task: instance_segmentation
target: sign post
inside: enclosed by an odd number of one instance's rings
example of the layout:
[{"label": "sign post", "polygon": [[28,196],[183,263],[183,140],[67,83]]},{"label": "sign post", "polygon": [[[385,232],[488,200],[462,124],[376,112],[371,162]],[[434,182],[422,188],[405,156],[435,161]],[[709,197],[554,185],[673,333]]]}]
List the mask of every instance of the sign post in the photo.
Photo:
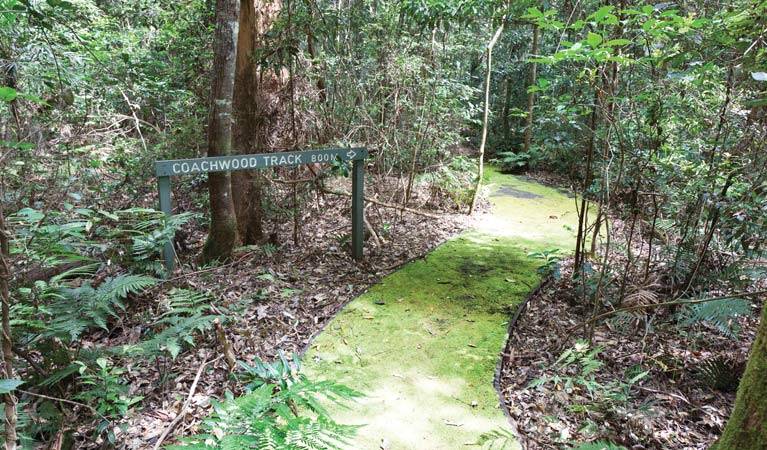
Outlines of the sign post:
[{"label": "sign post", "polygon": [[[260,169],[282,166],[294,166],[319,163],[331,163],[339,160],[352,162],[352,255],[355,260],[360,260],[363,255],[364,174],[364,160],[367,156],[367,149],[363,147],[340,148],[304,151],[255,154],[175,160],[156,161],[156,174],[158,178],[159,201],[161,211],[168,216],[172,215],[170,176],[229,171]],[[175,269],[175,254],[172,242],[165,244],[163,254],[167,268],[170,272]]]}]

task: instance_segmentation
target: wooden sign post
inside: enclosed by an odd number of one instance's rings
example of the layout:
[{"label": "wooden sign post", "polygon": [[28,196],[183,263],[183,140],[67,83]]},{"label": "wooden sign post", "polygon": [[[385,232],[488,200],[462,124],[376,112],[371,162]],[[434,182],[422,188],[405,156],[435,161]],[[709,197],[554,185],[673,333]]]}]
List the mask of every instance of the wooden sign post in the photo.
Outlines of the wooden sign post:
[{"label": "wooden sign post", "polygon": [[[261,169],[282,166],[296,166],[305,164],[330,163],[339,160],[353,160],[352,177],[352,255],[355,260],[360,260],[363,255],[363,219],[364,197],[364,160],[367,156],[367,148],[337,148],[331,149],[291,152],[269,153],[175,160],[156,161],[156,172],[158,183],[160,209],[168,216],[172,215],[170,176],[229,171]],[[165,244],[163,252],[166,266],[170,272],[175,269],[175,255],[172,242]]]}]

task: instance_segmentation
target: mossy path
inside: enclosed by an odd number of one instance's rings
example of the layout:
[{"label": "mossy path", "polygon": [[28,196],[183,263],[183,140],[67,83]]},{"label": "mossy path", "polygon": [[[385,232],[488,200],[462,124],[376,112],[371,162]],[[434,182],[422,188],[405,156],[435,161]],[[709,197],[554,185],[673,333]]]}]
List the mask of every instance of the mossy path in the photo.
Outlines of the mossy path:
[{"label": "mossy path", "polygon": [[333,416],[343,424],[364,424],[350,449],[367,450],[453,450],[465,448],[485,432],[509,427],[492,380],[505,342],[509,315],[540,280],[535,270],[542,262],[528,257],[526,253],[556,248],[569,249],[573,246],[576,217],[574,200],[552,188],[500,173],[490,168],[489,175],[493,212],[475,228],[445,243],[421,260],[410,263],[347,305],[314,341],[304,358],[305,371],[314,379],[333,379],[364,393],[366,397],[350,405],[349,409],[332,408]]}]

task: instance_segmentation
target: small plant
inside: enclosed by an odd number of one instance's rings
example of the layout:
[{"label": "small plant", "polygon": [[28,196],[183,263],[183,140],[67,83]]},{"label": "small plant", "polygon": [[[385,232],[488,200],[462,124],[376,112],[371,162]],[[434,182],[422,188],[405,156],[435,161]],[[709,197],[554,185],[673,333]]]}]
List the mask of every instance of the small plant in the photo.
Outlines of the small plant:
[{"label": "small plant", "polygon": [[485,449],[490,450],[503,450],[517,448],[517,441],[512,432],[504,429],[496,429],[489,432],[482,433],[473,445],[480,446]]},{"label": "small plant", "polygon": [[351,242],[351,234],[347,233],[339,233],[334,236],[334,237],[337,242],[339,247],[342,248],[350,246]]},{"label": "small plant", "polygon": [[708,387],[725,392],[735,392],[739,385],[740,379],[745,369],[744,363],[719,356],[702,361],[697,368],[697,376],[701,383]]},{"label": "small plant", "polygon": [[94,431],[95,437],[105,434],[108,441],[113,444],[117,441],[114,432],[114,425],[122,427],[121,420],[128,416],[131,408],[144,397],[128,397],[129,386],[125,383],[123,376],[125,369],[114,366],[108,358],[97,358],[95,367],[91,367],[81,361],[77,361],[80,384],[85,388],[74,397],[93,407],[98,416],[98,424]]},{"label": "small plant", "polygon": [[526,169],[535,169],[540,163],[543,158],[541,151],[535,148],[531,148],[528,152],[521,152],[517,153],[508,151],[498,153],[497,163],[499,164],[502,172],[507,173],[518,173],[523,171]]},{"label": "small plant", "polygon": [[560,251],[559,249],[551,249],[549,250],[545,250],[541,252],[533,252],[526,254],[530,258],[542,260],[545,263],[537,268],[537,273],[543,277],[551,275],[554,279],[560,279],[561,275],[559,266],[559,262],[562,257],[558,255]]},{"label": "small plant", "polygon": [[440,165],[435,171],[424,173],[418,177],[418,182],[428,185],[432,195],[435,198],[443,198],[451,200],[454,207],[460,208],[470,203],[472,198],[476,171],[476,163],[473,161],[461,156],[457,156],[448,164]]},{"label": "small plant", "polygon": [[536,379],[529,384],[532,388],[552,383],[563,388],[568,393],[579,391],[586,392],[592,403],[571,405],[572,410],[586,410],[596,408],[605,408],[610,409],[624,404],[631,399],[631,388],[638,382],[648,375],[649,371],[642,371],[636,367],[630,368],[625,374],[629,380],[604,384],[597,379],[596,374],[603,364],[597,357],[602,350],[601,347],[591,348],[588,342],[580,340],[571,348],[562,353],[555,363],[556,369],[563,374]]},{"label": "small plant", "polygon": [[381,229],[380,233],[383,238],[387,238],[390,237],[391,233],[391,223],[385,222],[381,225]]},{"label": "small plant", "polygon": [[328,412],[319,402],[323,398],[338,405],[362,396],[359,392],[331,381],[310,381],[300,373],[300,362],[296,354],[290,362],[280,350],[276,362],[269,363],[257,359],[252,366],[242,362],[237,363],[245,370],[236,376],[241,380],[247,382],[245,395],[235,399],[232,393],[227,391],[225,404],[213,400],[214,414],[202,424],[203,434],[183,439],[185,445],[166,447],[181,450],[220,448],[225,449],[248,448],[293,450],[304,449],[316,449],[333,450],[349,444],[350,439],[359,427],[339,424],[332,420]]},{"label": "small plant", "polygon": [[[216,319],[226,323],[226,317],[219,314],[212,314],[210,305],[213,300],[211,295],[190,290],[178,289],[173,289],[164,303],[165,310],[155,322],[156,333],[149,339],[136,345],[123,347],[122,351],[127,354],[143,355],[151,361],[157,355],[166,352],[174,359],[180,354],[184,346],[194,346],[196,335],[205,333],[213,328],[213,323]],[[222,313],[227,312],[225,307],[220,307]]]}]

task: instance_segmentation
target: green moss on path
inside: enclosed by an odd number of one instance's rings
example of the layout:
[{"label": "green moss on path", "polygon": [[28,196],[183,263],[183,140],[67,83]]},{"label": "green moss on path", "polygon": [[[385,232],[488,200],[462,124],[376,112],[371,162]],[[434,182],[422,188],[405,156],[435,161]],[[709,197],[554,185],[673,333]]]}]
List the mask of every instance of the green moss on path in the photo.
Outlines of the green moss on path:
[{"label": "green moss on path", "polygon": [[367,397],[345,409],[333,409],[337,421],[349,424],[366,424],[359,432],[354,449],[378,450],[385,439],[390,450],[454,450],[476,441],[481,433],[509,426],[492,383],[500,352],[505,344],[509,315],[538,282],[537,268],[542,262],[526,257],[528,252],[554,248],[570,248],[573,244],[572,232],[562,225],[575,224],[574,201],[553,189],[491,170],[489,175],[494,211],[475,228],[443,244],[423,259],[411,263],[391,275],[349,304],[316,339],[303,359],[307,374],[316,379],[334,379],[364,393]]}]

